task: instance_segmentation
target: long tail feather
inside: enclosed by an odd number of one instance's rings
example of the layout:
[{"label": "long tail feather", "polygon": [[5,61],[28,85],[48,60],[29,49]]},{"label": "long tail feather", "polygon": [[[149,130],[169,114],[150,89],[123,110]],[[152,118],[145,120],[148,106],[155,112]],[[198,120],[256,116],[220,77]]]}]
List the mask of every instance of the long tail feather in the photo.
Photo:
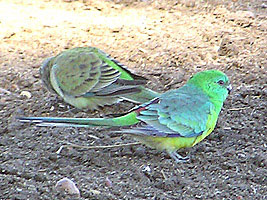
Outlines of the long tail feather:
[{"label": "long tail feather", "polygon": [[134,111],[123,116],[118,117],[114,118],[66,118],[46,117],[17,117],[17,119],[21,122],[35,123],[39,126],[49,126],[68,127],[87,127],[85,128],[92,127],[106,127],[123,126],[127,126],[135,124],[139,122],[136,118],[136,114]]}]

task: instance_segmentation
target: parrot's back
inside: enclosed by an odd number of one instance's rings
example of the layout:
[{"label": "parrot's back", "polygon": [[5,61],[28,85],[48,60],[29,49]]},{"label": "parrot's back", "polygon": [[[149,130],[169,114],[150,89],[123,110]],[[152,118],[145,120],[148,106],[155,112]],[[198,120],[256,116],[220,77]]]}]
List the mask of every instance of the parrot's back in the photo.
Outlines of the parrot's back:
[{"label": "parrot's back", "polygon": [[148,80],[132,73],[124,66],[100,50],[94,47],[80,47],[72,49],[63,52],[54,57],[49,58],[45,60],[41,67],[41,76],[45,86],[51,91],[59,95],[68,103],[80,109],[96,109],[100,106],[110,105],[118,102],[124,99],[138,103],[142,103],[152,99],[159,95],[159,94],[151,90],[144,88],[143,86]]}]

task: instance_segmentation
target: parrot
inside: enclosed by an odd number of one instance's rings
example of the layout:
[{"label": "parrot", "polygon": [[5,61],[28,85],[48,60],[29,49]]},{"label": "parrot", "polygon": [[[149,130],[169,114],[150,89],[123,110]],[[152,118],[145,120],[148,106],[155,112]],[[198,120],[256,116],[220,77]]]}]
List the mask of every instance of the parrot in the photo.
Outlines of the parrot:
[{"label": "parrot", "polygon": [[40,76],[45,86],[49,91],[58,95],[63,98],[64,101],[79,109],[97,110],[100,107],[113,104],[123,100],[127,100],[138,104],[146,102],[160,95],[158,93],[144,87],[147,82],[147,79],[132,73],[124,66],[104,52],[95,47],[77,47],[75,48],[64,51],[53,57],[47,58],[42,64],[40,68]]},{"label": "parrot", "polygon": [[117,117],[111,118],[69,118],[39,117],[19,117],[20,122],[28,122],[37,123],[37,126],[52,126],[75,127],[104,127],[108,128],[115,127],[120,127],[117,132],[130,135],[139,141],[152,148],[155,148],[160,151],[166,151],[177,163],[189,160],[187,156],[181,156],[177,151],[180,149],[194,146],[210,134],[214,129],[220,112],[224,103],[232,88],[229,80],[226,74],[218,70],[208,70],[195,73],[182,87],[168,91],[143,104],[134,107],[129,112]]}]

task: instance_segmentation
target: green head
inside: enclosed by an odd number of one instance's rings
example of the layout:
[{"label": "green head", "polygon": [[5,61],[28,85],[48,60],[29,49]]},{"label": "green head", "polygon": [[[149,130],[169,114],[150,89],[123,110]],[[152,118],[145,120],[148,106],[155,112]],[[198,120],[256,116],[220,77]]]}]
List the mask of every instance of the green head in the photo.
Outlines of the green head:
[{"label": "green head", "polygon": [[207,71],[203,71],[196,74],[188,80],[187,84],[192,84],[197,87],[203,90],[210,98],[212,100],[218,101],[218,100],[222,102],[226,99],[232,88],[229,81],[228,77],[222,72],[217,70],[205,70]]}]

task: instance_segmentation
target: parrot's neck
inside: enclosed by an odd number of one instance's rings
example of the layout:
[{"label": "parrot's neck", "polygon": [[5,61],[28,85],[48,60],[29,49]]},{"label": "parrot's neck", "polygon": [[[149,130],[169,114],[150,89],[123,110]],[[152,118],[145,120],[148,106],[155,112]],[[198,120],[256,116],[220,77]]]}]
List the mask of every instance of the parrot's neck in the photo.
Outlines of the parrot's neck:
[{"label": "parrot's neck", "polygon": [[223,101],[220,99],[214,99],[210,98],[210,100],[214,106],[215,107],[215,111],[219,116],[219,114],[221,110],[223,105]]},{"label": "parrot's neck", "polygon": [[197,88],[202,92],[203,92],[204,95],[208,96],[209,101],[214,105],[216,113],[219,114],[221,109],[223,105],[223,103],[226,98],[226,97],[221,95],[217,95],[208,91],[206,88],[200,87],[202,86],[198,84],[194,84],[190,82],[187,84],[186,85],[192,88]]}]

